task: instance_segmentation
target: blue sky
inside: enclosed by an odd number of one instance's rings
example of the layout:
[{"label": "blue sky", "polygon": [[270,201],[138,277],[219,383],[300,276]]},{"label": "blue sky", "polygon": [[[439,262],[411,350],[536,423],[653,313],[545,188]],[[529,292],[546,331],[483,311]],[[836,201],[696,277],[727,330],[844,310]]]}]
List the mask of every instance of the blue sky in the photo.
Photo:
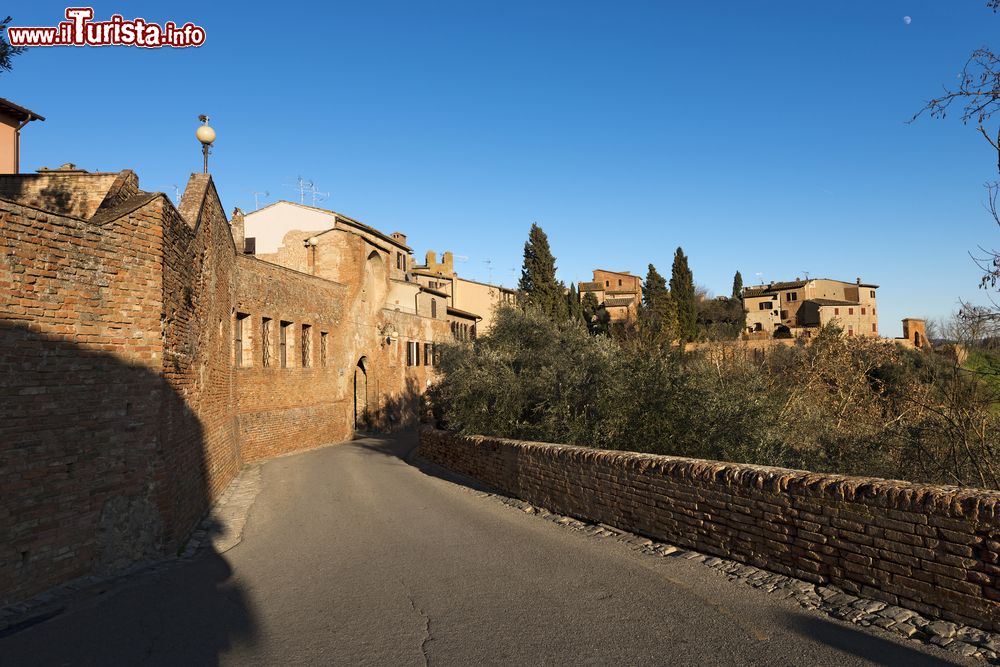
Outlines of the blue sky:
[{"label": "blue sky", "polygon": [[[97,20],[117,13],[158,23],[191,21],[206,28],[207,43],[198,49],[38,48],[16,59],[13,73],[0,74],[0,94],[47,117],[23,131],[22,169],[73,162],[87,169],[137,171],[144,189],[173,193],[201,163],[196,116],[207,112],[218,135],[211,168],[225,206],[253,210],[253,191],[269,191],[269,201],[298,198],[290,185],[300,173],[332,196],[321,204],[388,231],[403,230],[416,252],[453,250],[463,275],[512,284],[531,222],[548,232],[562,280],[586,280],[594,267],[645,273],[649,261],[667,275],[677,245],[687,252],[696,282],[725,295],[738,268],[748,283],[808,275],[876,282],[883,335],[899,335],[902,316],[947,316],[962,298],[984,302],[970,250],[1000,246],[1000,231],[983,209],[985,180],[996,178],[996,156],[976,132],[956,119],[904,122],[945,84],[951,84],[973,48],[997,44],[1000,21],[981,0],[846,2],[337,2],[275,6],[245,2],[238,13],[225,3],[95,3]],[[56,25],[66,5],[36,1],[8,7],[16,25]]]}]

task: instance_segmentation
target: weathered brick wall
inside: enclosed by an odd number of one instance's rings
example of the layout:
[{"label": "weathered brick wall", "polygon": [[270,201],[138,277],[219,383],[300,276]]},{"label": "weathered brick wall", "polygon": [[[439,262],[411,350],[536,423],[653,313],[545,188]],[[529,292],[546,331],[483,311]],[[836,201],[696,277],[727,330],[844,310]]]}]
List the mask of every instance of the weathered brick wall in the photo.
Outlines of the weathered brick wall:
[{"label": "weathered brick wall", "polygon": [[[229,333],[236,256],[219,200],[207,177],[192,179],[191,223],[184,220],[164,196],[139,192],[131,171],[107,178],[78,177],[63,200],[88,202],[97,215],[86,221],[0,199],[0,536],[0,607],[84,574],[116,571],[136,561],[173,552],[242,464],[238,453]],[[79,183],[98,188],[89,193]]]},{"label": "weathered brick wall", "polygon": [[157,427],[160,408],[169,390],[158,375],[163,350],[160,338],[159,233],[141,214],[127,215],[102,227],[0,200],[0,499],[0,606],[85,573],[112,569],[159,551],[161,529],[151,484],[158,445]]},{"label": "weathered brick wall", "polygon": [[49,172],[36,174],[18,174],[0,175],[0,197],[57,214],[87,219],[95,213],[120,175],[119,173],[70,173]]},{"label": "weathered brick wall", "polygon": [[501,491],[561,513],[605,523],[644,535],[818,583],[831,583],[848,591],[935,616],[1000,631],[1000,493],[918,485],[895,481],[819,474],[792,470],[490,438],[460,436],[425,427],[420,434],[420,456],[477,479]]},{"label": "weathered brick wall", "polygon": [[235,293],[236,258],[226,217],[211,179],[207,174],[193,174],[186,187],[179,212],[164,200],[161,212],[163,241],[162,274],[162,333],[164,341],[162,375],[175,396],[182,400],[165,402],[160,421],[162,471],[159,498],[169,547],[175,547],[241,468],[234,402],[235,380],[230,358],[230,324]]},{"label": "weathered brick wall", "polygon": [[[276,455],[349,439],[353,432],[353,408],[350,390],[355,362],[350,333],[355,325],[344,319],[344,286],[246,256],[239,256],[235,313],[249,316],[243,322],[243,365],[237,369],[236,400],[238,408],[241,451],[244,461],[256,461]],[[281,368],[279,360],[279,328],[282,321],[289,322],[286,345],[287,367]],[[302,366],[301,326],[310,325],[310,366]],[[270,318],[269,366],[263,367],[263,318]],[[326,336],[325,364],[321,346],[324,331]]]}]

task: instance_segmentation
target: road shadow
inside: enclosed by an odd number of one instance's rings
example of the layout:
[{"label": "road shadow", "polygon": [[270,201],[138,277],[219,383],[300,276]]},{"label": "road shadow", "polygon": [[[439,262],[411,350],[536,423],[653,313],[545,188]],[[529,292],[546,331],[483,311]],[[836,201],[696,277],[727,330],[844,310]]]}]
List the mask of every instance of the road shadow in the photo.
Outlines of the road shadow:
[{"label": "road shadow", "polygon": [[[0,641],[0,664],[138,664],[183,648],[184,663],[211,664],[236,641],[253,641],[257,631],[252,608],[225,560],[207,546],[198,557],[121,578],[138,563],[172,559],[209,506],[205,430],[199,418],[159,372],[13,322],[0,320],[0,571],[0,607],[31,600],[22,623]],[[31,609],[62,611],[49,620],[32,625]],[[66,590],[65,582],[76,582],[83,591]],[[80,577],[98,577],[99,586]],[[34,596],[50,591],[42,603]]]},{"label": "road shadow", "polygon": [[957,659],[951,660],[931,655],[923,651],[903,645],[875,635],[870,630],[850,627],[827,619],[802,613],[791,613],[786,616],[787,629],[798,635],[880,665],[905,665],[909,667],[923,667],[966,664]]},{"label": "road shadow", "polygon": [[356,439],[352,444],[371,456],[393,457],[426,475],[485,493],[499,493],[499,491],[479,481],[420,458],[419,453],[419,426],[412,426],[404,430],[386,434],[372,434]]}]

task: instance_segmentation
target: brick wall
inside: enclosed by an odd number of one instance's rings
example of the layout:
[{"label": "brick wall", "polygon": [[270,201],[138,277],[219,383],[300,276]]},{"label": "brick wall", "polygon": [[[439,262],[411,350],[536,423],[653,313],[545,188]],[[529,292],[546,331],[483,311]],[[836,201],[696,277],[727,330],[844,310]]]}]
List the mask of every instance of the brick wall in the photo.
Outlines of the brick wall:
[{"label": "brick wall", "polygon": [[[393,428],[412,421],[434,367],[406,364],[406,342],[419,341],[422,356],[429,342],[449,339],[448,323],[380,308],[389,279],[371,281],[367,261],[374,247],[360,235],[329,233],[323,267],[335,260],[344,284],[238,254],[229,223],[210,175],[192,174],[178,207],[161,193],[142,192],[136,174],[127,170],[114,174],[56,173],[0,177],[0,537],[0,607],[83,575],[115,572],[137,561],[175,552],[198,520],[246,462],[351,438],[357,404],[365,415],[363,427]],[[272,321],[271,367],[262,366],[261,329],[263,317]],[[279,326],[288,321],[287,369],[278,363]],[[310,364],[302,364],[302,325],[309,325]],[[243,323],[241,364],[235,359],[237,319]]]},{"label": "brick wall", "polygon": [[86,219],[91,217],[102,203],[120,175],[119,173],[71,173],[48,172],[37,174],[18,174],[0,175],[0,197],[42,209],[52,213]]},{"label": "brick wall", "polygon": [[[0,499],[0,604],[8,603],[85,573],[114,569],[158,552],[163,535],[152,486],[158,443],[158,415],[169,390],[158,374],[161,363],[159,257],[161,240],[157,228],[148,224],[141,211],[100,226],[0,200]],[[133,249],[127,256],[120,251],[124,246]]]},{"label": "brick wall", "polygon": [[163,242],[161,286],[163,303],[161,324],[165,350],[160,371],[173,396],[181,400],[164,402],[159,425],[161,443],[159,505],[164,521],[168,550],[177,546],[242,466],[239,453],[234,401],[235,379],[229,358],[232,309],[235,296],[236,256],[226,217],[209,174],[192,174],[178,210],[162,197],[159,213]]},{"label": "brick wall", "polygon": [[895,481],[817,474],[792,470],[490,438],[459,436],[425,427],[420,434],[420,456],[477,479],[501,491],[555,511],[612,525],[646,536],[819,583],[831,583],[847,591],[943,618],[1000,631],[1000,493],[918,485]]},{"label": "brick wall", "polygon": [[[355,363],[352,341],[353,324],[344,318],[345,287],[335,283],[246,256],[239,256],[237,285],[236,315],[246,315],[241,328],[242,361],[237,371],[236,397],[242,458],[247,461],[254,461],[285,453],[349,439],[353,432],[353,395],[350,391]],[[280,322],[288,322],[286,333],[286,368],[280,366]],[[309,366],[302,365],[302,327],[309,325]],[[263,365],[263,318],[269,318],[268,367]],[[323,351],[323,333],[327,334],[325,355]]]}]

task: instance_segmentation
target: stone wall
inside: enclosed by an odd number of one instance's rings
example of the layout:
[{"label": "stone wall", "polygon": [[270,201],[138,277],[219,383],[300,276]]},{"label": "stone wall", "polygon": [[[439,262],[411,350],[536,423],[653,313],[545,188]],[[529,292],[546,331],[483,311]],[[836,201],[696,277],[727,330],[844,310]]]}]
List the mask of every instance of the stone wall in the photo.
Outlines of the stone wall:
[{"label": "stone wall", "polygon": [[833,584],[849,592],[910,608],[922,613],[992,630],[1000,630],[1000,493],[920,485],[878,479],[816,474],[794,470],[480,437],[464,437],[425,427],[420,434],[420,457],[477,479],[501,491],[554,511],[611,525],[643,535],[818,583]]}]

